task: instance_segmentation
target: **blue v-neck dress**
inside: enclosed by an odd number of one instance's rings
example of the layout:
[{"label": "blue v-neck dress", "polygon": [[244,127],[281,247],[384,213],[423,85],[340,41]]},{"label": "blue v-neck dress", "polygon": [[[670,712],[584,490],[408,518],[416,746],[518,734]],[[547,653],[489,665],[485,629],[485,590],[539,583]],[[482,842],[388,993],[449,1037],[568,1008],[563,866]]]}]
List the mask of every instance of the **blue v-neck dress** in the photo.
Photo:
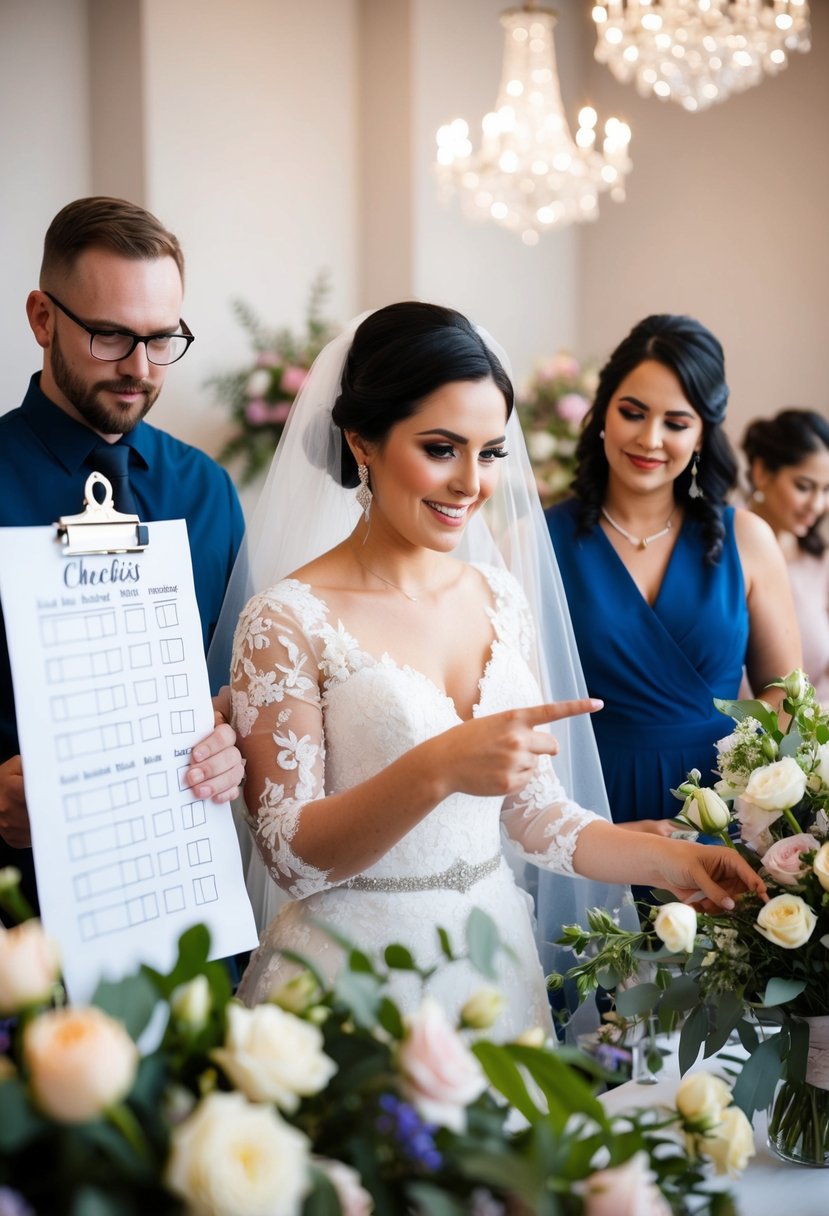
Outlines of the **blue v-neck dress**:
[{"label": "blue v-neck dress", "polygon": [[713,697],[732,699],[738,696],[748,641],[749,623],[743,574],[734,534],[734,508],[726,509],[723,553],[717,565],[705,564],[705,541],[699,523],[686,516],[654,605],[648,604],[602,529],[597,526],[588,535],[577,535],[576,505],[571,499],[547,511],[547,521],[565,587],[588,692],[606,701],[604,709],[592,717],[613,816],[617,822],[675,816],[681,806],[671,793],[693,767],[700,770],[704,784],[711,784],[716,755],[715,741],[729,733],[731,723],[713,707]]}]

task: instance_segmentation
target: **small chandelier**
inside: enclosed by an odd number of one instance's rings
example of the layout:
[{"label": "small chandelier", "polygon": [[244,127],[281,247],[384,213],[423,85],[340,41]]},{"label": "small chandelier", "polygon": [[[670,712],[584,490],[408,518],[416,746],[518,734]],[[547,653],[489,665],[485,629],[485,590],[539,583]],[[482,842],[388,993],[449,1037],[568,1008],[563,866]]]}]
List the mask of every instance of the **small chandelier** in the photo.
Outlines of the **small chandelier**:
[{"label": "small chandelier", "polygon": [[487,219],[519,233],[527,245],[537,244],[540,233],[572,222],[594,220],[598,217],[598,194],[607,190],[616,202],[625,199],[624,178],[632,167],[627,153],[631,128],[614,117],[606,122],[601,153],[597,148],[597,112],[589,106],[579,112],[579,127],[574,142],[564,115],[555,56],[553,29],[557,16],[552,10],[530,6],[508,10],[500,16],[505,40],[501,81],[495,109],[483,117],[481,148],[474,154],[467,123],[459,117],[437,131],[437,171],[444,196],[459,192],[465,213],[475,219]]},{"label": "small chandelier", "polygon": [[620,82],[635,81],[638,93],[675,101],[693,113],[725,99],[731,94],[759,84],[765,73],[774,74],[786,66],[788,52],[810,50],[809,6],[807,0],[606,0],[593,6],[592,16],[597,28],[596,60],[607,65]]}]

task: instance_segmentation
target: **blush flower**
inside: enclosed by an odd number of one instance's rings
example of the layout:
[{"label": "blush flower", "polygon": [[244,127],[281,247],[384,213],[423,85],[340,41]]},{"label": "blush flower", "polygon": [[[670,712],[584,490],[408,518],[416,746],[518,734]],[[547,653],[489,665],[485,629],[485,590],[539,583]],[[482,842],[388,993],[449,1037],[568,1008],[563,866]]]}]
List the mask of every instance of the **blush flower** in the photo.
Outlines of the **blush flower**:
[{"label": "blush flower", "polygon": [[399,1050],[398,1060],[407,1096],[423,1118],[461,1133],[466,1123],[466,1106],[477,1098],[486,1088],[486,1079],[477,1060],[450,1024],[442,1008],[433,998],[426,997],[418,1011],[406,1018],[406,1034]]},{"label": "blush flower", "polygon": [[809,834],[799,834],[777,840],[763,855],[761,863],[774,881],[785,886],[795,886],[809,871],[810,867],[802,859],[802,854],[817,850],[819,846],[818,841]]}]

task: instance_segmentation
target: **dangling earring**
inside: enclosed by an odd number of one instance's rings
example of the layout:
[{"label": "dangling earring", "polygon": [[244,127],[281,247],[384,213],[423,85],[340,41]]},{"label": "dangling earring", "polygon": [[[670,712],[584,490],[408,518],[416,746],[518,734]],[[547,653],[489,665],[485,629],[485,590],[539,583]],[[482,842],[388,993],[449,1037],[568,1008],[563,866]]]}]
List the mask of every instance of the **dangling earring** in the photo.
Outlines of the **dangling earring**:
[{"label": "dangling earring", "polygon": [[362,463],[358,465],[358,475],[360,484],[357,490],[356,495],[357,501],[363,512],[365,523],[369,523],[372,494],[369,483],[369,473],[368,466]]},{"label": "dangling earring", "polygon": [[689,498],[703,498],[704,494],[698,482],[699,453],[695,453],[691,468],[691,480],[688,492]]},{"label": "dangling earring", "polygon": [[751,499],[753,503],[760,504],[765,501],[765,495],[763,491],[759,489],[754,489],[751,495]]},{"label": "dangling earring", "polygon": [[603,440],[604,440],[605,436],[605,431],[603,428],[599,433],[599,438]]}]

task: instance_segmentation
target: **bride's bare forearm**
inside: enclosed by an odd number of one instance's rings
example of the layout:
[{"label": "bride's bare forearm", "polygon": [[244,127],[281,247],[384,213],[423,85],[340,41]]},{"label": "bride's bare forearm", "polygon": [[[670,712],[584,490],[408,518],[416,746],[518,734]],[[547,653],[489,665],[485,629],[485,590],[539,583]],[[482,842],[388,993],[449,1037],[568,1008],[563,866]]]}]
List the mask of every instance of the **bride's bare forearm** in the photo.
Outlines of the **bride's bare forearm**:
[{"label": "bride's bare forearm", "polygon": [[666,841],[664,837],[645,831],[631,831],[622,826],[603,822],[592,822],[583,829],[579,836],[573,861],[575,873],[601,882],[652,885],[659,882],[662,870],[661,857]]}]

